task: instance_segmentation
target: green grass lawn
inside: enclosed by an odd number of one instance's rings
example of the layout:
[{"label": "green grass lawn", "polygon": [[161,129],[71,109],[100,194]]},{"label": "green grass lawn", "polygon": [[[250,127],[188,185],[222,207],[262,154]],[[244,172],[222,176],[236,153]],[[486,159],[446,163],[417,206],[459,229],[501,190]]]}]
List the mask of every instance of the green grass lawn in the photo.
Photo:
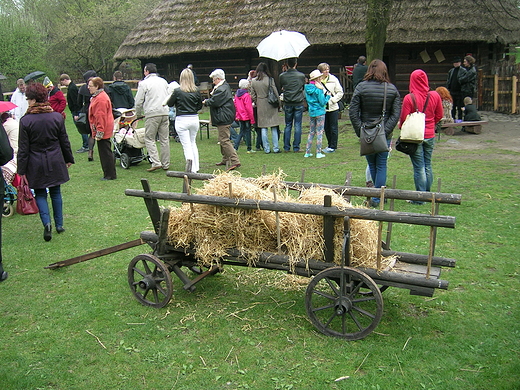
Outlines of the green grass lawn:
[{"label": "green grass lawn", "polygon": [[[434,174],[442,180],[442,192],[459,193],[463,196],[462,206],[441,205],[441,213],[457,217],[456,229],[438,229],[436,255],[457,259],[457,268],[444,270],[441,277],[451,282],[448,291],[437,290],[433,298],[410,296],[407,290],[391,288],[384,292],[384,315],[376,331],[363,340],[351,342],[322,335],[310,324],[305,312],[305,284],[297,283],[283,272],[230,267],[198,284],[195,293],[186,292],[173,274],[175,290],[172,302],[161,310],[143,306],[131,294],[127,281],[127,266],[135,255],[150,252],[145,245],[54,271],[42,268],[48,264],[139,238],[139,232],[152,228],[143,200],[123,195],[126,188],[140,189],[140,178],[148,178],[153,190],[181,192],[182,180],[166,177],[162,171],[146,172],[149,164],[144,162],[127,170],[117,167],[118,180],[101,182],[102,173],[96,151],[94,162],[87,162],[87,154],[75,154],[76,162],[70,169],[71,180],[62,186],[66,232],[44,243],[40,217],[15,215],[3,220],[3,258],[10,279],[0,285],[0,389],[426,389],[520,389],[519,267],[517,257],[519,229],[519,153],[501,151],[492,142],[486,150],[454,150],[443,136],[434,151]],[[305,181],[343,185],[347,171],[353,174],[352,185],[364,186],[366,161],[359,154],[358,141],[345,118],[340,121],[340,149],[322,159],[304,159],[302,153],[246,154],[246,146],[240,146],[241,174],[246,177],[284,170],[289,181],[300,180],[305,169]],[[429,227],[393,224],[392,250],[428,254]],[[389,161],[389,184],[396,174],[398,189],[414,189],[411,163],[406,155],[393,151]],[[220,159],[215,128],[199,140],[201,173],[212,173]],[[171,142],[171,170],[183,170],[185,165],[181,144]],[[428,213],[429,206],[415,206],[396,200],[396,210]],[[68,118],[67,123],[73,150],[79,149],[82,140]],[[306,135],[308,127],[308,116],[304,117]]]}]

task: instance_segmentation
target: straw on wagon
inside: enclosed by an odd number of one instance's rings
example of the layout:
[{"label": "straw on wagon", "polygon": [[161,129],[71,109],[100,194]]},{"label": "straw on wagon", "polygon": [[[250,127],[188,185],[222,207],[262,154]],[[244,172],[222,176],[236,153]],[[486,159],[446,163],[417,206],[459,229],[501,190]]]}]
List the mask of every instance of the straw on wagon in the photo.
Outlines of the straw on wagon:
[{"label": "straw on wagon", "polygon": [[[289,258],[291,265],[297,261],[310,259],[324,261],[323,217],[315,215],[278,212],[278,223],[280,234],[280,248],[277,239],[277,223],[276,212],[264,210],[251,210],[200,204],[184,204],[179,208],[171,208],[170,213],[168,236],[171,245],[181,248],[195,248],[198,261],[203,265],[218,264],[218,259],[227,255],[227,249],[238,249],[252,265],[260,253],[265,252],[286,254]],[[264,200],[322,205],[325,194],[332,196],[332,205],[342,209],[354,207],[340,195],[329,189],[318,187],[302,189],[298,197],[293,197],[283,185],[284,173],[280,171],[276,174],[266,175],[255,178],[243,179],[236,173],[223,173],[206,182],[203,187],[197,190],[197,194],[243,199]],[[351,219],[350,257],[352,266],[371,268],[377,268],[378,225],[376,221]],[[334,244],[334,262],[341,265],[341,250],[343,242],[343,219],[337,219],[335,223]],[[388,269],[395,261],[395,257],[382,258],[381,269]]]}]

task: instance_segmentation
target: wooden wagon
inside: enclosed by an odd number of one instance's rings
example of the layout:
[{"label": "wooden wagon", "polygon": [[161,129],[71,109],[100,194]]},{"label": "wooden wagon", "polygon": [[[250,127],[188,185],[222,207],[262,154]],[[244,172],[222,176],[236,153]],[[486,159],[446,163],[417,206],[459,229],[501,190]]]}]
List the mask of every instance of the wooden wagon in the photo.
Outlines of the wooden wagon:
[{"label": "wooden wagon", "polygon": [[[147,180],[142,180],[143,190],[126,189],[125,195],[144,198],[155,231],[143,231],[139,237],[152,248],[151,253],[141,254],[132,259],[128,267],[128,283],[133,294],[142,304],[158,308],[164,307],[171,300],[173,292],[172,272],[181,282],[184,289],[192,292],[199,281],[220,271],[224,265],[245,266],[279,270],[311,278],[305,296],[306,310],[311,323],[324,334],[351,340],[362,339],[376,328],[383,314],[383,303],[382,292],[389,286],[408,289],[412,295],[432,296],[436,289],[448,289],[448,281],[440,279],[441,267],[455,267],[455,259],[434,256],[437,227],[455,228],[455,217],[438,215],[439,203],[460,204],[461,196],[456,194],[419,192],[393,189],[380,189],[348,186],[318,185],[330,188],[344,196],[379,197],[389,200],[390,210],[358,208],[341,210],[331,205],[330,196],[325,196],[323,205],[314,205],[286,202],[262,201],[203,195],[192,195],[189,190],[191,180],[209,180],[213,175],[169,171],[166,175],[185,179],[185,185],[182,193],[152,191]],[[160,208],[157,200],[166,200],[231,208],[266,210],[278,212],[313,214],[323,217],[323,234],[325,242],[325,261],[306,259],[290,262],[288,256],[277,253],[259,253],[254,259],[246,258],[237,249],[229,249],[226,255],[218,259],[218,265],[200,266],[195,256],[197,248],[179,248],[172,246],[168,239],[169,208]],[[381,227],[379,233],[378,261],[381,256],[397,255],[399,259],[394,267],[387,271],[350,266],[349,250],[350,222],[352,218],[389,222],[389,232],[393,223],[401,223],[430,226],[430,246],[428,255],[422,255],[392,251],[389,247],[389,233],[386,241],[381,240]],[[393,211],[393,203],[396,199],[432,202],[432,212],[428,214],[397,212]],[[335,248],[333,242],[334,221],[339,218],[343,220],[343,248]],[[316,184],[283,182],[288,188],[299,189],[311,187]],[[341,266],[333,262],[335,250],[341,250]]]}]

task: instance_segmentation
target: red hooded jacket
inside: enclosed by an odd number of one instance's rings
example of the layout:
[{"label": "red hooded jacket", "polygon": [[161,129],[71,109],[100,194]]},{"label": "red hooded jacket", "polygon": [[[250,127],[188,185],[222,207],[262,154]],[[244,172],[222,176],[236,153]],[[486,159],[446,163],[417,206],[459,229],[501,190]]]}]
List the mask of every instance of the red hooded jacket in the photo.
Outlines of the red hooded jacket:
[{"label": "red hooded jacket", "polygon": [[[414,95],[418,110],[422,113],[428,92],[430,97],[425,113],[426,115],[425,139],[430,139],[435,137],[435,126],[443,117],[443,110],[441,96],[435,91],[431,91],[429,85],[427,74],[422,70],[418,69],[411,73],[409,90]],[[404,97],[400,116],[399,127],[401,129],[401,125],[409,114],[416,111],[410,93]]]}]

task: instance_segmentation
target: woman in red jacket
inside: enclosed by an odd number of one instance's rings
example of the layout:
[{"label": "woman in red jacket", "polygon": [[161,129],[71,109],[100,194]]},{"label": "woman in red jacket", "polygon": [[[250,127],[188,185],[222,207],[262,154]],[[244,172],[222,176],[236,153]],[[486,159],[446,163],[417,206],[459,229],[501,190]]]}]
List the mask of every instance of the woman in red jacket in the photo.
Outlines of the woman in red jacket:
[{"label": "woman in red jacket", "polygon": [[[433,173],[431,164],[431,160],[435,141],[435,126],[443,117],[443,110],[441,96],[435,91],[431,91],[426,73],[419,69],[412,72],[410,78],[409,94],[404,97],[400,117],[399,128],[404,122],[408,114],[415,112],[415,107],[411,95],[413,94],[419,111],[425,113],[425,118],[426,124],[425,128],[424,141],[418,147],[415,153],[409,156],[413,165],[415,186],[417,191],[430,191],[433,180]],[[411,203],[418,204],[423,204],[424,202],[411,201]]]},{"label": "woman in red jacket", "polygon": [[112,137],[114,126],[114,120],[112,112],[112,105],[109,96],[104,90],[104,81],[99,77],[94,77],[88,80],[88,88],[92,96],[90,104],[88,117],[92,134],[92,138],[97,141],[99,156],[104,175],[101,180],[116,180],[115,158],[111,148],[110,138]]}]

